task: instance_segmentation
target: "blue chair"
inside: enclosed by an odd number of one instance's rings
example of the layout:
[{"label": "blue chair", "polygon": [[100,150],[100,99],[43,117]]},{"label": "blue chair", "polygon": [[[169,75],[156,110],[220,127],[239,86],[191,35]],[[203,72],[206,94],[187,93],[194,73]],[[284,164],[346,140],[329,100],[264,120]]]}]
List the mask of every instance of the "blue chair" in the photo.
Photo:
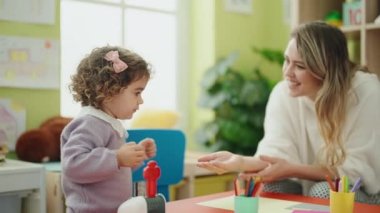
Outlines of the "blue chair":
[{"label": "blue chair", "polygon": [[[183,179],[184,165],[184,158],[186,141],[185,136],[181,130],[167,129],[131,129],[127,131],[129,135],[127,139],[128,142],[133,141],[137,143],[143,139],[148,137],[154,139],[157,147],[157,153],[155,157],[148,160],[155,160],[158,164],[161,169],[161,175],[157,182],[158,187],[157,191],[165,196],[166,200],[169,201],[169,185],[178,183]],[[143,174],[144,165],[133,172],[133,182],[144,181]]]}]

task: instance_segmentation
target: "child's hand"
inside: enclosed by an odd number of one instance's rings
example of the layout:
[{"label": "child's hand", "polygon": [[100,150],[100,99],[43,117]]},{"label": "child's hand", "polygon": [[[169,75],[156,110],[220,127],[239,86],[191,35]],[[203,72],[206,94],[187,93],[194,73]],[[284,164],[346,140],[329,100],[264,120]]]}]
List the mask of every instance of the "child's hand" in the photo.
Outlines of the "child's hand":
[{"label": "child's hand", "polygon": [[151,138],[146,138],[139,142],[139,144],[143,147],[144,147],[147,158],[151,158],[155,156],[156,154],[156,145],[153,139]]},{"label": "child's hand", "polygon": [[144,148],[145,147],[140,145],[133,142],[128,142],[130,143],[123,144],[117,151],[117,159],[119,167],[135,167],[143,163],[143,162],[146,158],[146,152]]}]

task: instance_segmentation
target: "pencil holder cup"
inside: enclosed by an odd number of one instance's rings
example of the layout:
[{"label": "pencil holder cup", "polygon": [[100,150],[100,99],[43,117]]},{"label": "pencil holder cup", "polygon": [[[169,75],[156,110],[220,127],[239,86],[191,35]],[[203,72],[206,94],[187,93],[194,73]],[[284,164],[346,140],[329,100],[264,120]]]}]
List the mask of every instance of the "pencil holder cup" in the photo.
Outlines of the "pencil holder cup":
[{"label": "pencil holder cup", "polygon": [[353,213],[354,207],[354,201],[355,193],[353,192],[337,192],[330,190],[330,213]]},{"label": "pencil holder cup", "polygon": [[255,197],[239,196],[235,196],[234,201],[234,207],[235,213],[257,213],[258,211],[259,201],[259,197]]}]

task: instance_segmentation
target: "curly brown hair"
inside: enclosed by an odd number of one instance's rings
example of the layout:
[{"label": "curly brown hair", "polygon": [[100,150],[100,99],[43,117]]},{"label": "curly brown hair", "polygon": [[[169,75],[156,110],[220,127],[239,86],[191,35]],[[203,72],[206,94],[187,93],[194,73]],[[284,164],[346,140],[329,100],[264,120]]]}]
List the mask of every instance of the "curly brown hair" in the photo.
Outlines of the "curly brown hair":
[{"label": "curly brown hair", "polygon": [[[104,46],[106,47],[95,48],[89,55],[82,59],[77,68],[77,73],[71,77],[72,83],[68,86],[73,95],[74,100],[81,103],[82,106],[92,106],[98,109],[100,109],[104,100],[107,98],[112,97],[118,94],[132,82],[145,77],[149,79],[151,74],[150,66],[142,57],[135,53],[124,48],[113,46]],[[127,69],[119,73],[115,72],[111,62],[103,58],[110,51],[118,51],[120,59],[129,65]]]}]

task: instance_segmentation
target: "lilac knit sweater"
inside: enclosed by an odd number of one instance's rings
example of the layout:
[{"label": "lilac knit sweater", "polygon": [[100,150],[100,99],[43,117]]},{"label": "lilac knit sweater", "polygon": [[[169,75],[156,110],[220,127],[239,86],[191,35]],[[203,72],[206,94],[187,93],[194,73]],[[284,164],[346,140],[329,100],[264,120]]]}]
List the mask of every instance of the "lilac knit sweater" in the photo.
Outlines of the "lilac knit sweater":
[{"label": "lilac knit sweater", "polygon": [[79,212],[88,213],[92,212],[113,213],[117,212],[118,206],[132,196],[132,180],[130,168],[118,168],[116,156],[116,151],[125,141],[110,124],[102,119],[88,114],[75,119],[63,130],[61,138],[62,185],[66,200],[67,212]]}]

